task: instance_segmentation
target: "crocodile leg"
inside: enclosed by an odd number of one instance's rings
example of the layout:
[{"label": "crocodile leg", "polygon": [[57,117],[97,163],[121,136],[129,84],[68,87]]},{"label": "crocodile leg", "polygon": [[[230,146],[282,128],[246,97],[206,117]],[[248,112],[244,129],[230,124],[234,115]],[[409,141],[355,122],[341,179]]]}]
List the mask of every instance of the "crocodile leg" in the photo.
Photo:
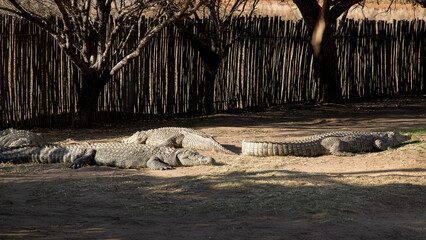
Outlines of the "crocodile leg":
[{"label": "crocodile leg", "polygon": [[379,139],[376,139],[373,144],[373,147],[379,150],[386,151],[384,150],[393,149],[390,146],[383,141]]},{"label": "crocodile leg", "polygon": [[175,135],[174,135],[165,140],[164,142],[158,145],[158,146],[163,147],[175,147],[179,148],[183,147],[182,144],[182,142],[185,136],[183,135],[185,134],[177,134]]},{"label": "crocodile leg", "polygon": [[94,158],[97,150],[91,149],[87,151],[83,156],[79,157],[75,160],[73,162],[69,167],[70,168],[77,169],[83,167],[83,166],[88,164],[93,161]]},{"label": "crocodile leg", "polygon": [[173,169],[173,167],[167,164],[160,160],[161,159],[153,155],[147,162],[147,167],[148,167],[153,170],[164,170]]},{"label": "crocodile leg", "polygon": [[352,156],[356,155],[354,153],[345,151],[345,143],[338,138],[334,137],[329,137],[331,138],[326,138],[321,141],[321,145],[327,149],[328,149],[331,154],[337,156]]}]

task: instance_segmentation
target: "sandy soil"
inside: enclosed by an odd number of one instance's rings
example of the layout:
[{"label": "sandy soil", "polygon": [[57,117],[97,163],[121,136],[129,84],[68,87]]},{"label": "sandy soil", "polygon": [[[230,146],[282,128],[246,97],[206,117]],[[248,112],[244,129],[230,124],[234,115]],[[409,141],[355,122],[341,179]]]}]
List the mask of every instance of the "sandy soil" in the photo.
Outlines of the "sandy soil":
[{"label": "sandy soil", "polygon": [[255,112],[238,111],[199,117],[160,120],[126,121],[108,124],[97,124],[91,129],[32,129],[37,132],[42,132],[49,141],[64,144],[105,141],[119,141],[139,130],[167,126],[190,127],[215,135],[217,140],[236,153],[240,153],[241,141],[247,139],[279,141],[302,138],[309,135],[335,130],[370,130],[374,131],[423,129],[423,132],[414,135],[412,141],[394,150],[363,154],[352,157],[323,156],[311,158],[301,157],[254,157],[238,155],[234,156],[211,151],[200,152],[216,159],[217,165],[179,168],[166,171],[155,171],[147,169],[135,170],[90,166],[75,170],[70,169],[64,164],[0,164],[0,239],[359,239],[423,239],[426,234],[426,133],[426,96],[414,98],[363,103],[316,105],[292,104]]}]

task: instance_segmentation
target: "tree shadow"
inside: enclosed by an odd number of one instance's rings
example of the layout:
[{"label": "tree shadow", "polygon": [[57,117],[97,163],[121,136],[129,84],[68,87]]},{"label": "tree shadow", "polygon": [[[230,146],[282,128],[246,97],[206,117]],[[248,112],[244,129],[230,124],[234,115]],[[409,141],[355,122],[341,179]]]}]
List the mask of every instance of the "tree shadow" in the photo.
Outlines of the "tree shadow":
[{"label": "tree shadow", "polygon": [[[399,236],[405,239],[420,238],[424,233],[422,218],[425,212],[426,186],[421,184],[398,182],[393,179],[375,184],[376,177],[363,182],[353,175],[360,174],[406,172],[424,172],[426,169],[404,169],[347,173],[311,174],[303,172],[284,170],[273,170],[246,172],[238,171],[221,174],[167,177],[167,171],[162,177],[149,175],[149,169],[140,171],[101,167],[88,167],[75,171],[61,168],[59,163],[58,166],[40,174],[22,175],[18,173],[9,174],[2,172],[1,176],[10,175],[0,181],[0,187],[5,194],[0,194],[1,209],[0,236],[5,238],[18,235],[24,238],[38,237],[57,238],[89,238],[94,239],[106,237],[125,239],[131,238],[180,239],[279,239],[283,236],[296,239],[341,239],[349,236],[353,239],[378,238],[397,232]],[[32,173],[40,167],[34,167]],[[349,175],[349,179],[340,176]]]}]

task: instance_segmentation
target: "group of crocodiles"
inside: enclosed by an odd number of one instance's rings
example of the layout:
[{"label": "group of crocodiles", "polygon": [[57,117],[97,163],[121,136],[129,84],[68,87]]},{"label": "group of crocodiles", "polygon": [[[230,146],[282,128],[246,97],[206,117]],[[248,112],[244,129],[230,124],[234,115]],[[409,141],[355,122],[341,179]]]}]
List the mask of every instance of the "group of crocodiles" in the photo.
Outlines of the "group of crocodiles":
[{"label": "group of crocodiles", "polygon": [[[191,149],[214,150],[230,154],[236,154],[219,144],[212,135],[188,128],[168,127],[137,132],[133,135],[124,139],[121,143],[115,142],[73,145],[64,146],[47,144],[40,135],[26,130],[8,129],[0,131],[0,163],[10,162],[15,163],[31,162],[48,163],[71,163],[70,168],[79,168],[87,164],[127,168],[148,168],[158,170],[170,169],[177,166],[188,166],[214,164],[215,160],[210,157],[204,156]],[[328,154],[340,156],[350,156],[356,153],[388,150],[410,139],[412,135],[406,135],[395,132],[372,132],[350,131],[337,131],[316,135],[299,141],[281,142],[242,141],[242,154],[257,156],[281,156],[290,155],[311,157]],[[189,149],[175,149],[177,148],[191,148]]]}]

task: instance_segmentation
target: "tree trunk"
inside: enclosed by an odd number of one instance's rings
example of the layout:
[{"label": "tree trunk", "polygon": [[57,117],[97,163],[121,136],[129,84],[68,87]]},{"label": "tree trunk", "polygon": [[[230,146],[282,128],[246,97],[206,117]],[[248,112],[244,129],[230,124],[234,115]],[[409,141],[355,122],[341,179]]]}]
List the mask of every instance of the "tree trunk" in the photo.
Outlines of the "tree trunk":
[{"label": "tree trunk", "polygon": [[[325,28],[321,44],[321,48],[319,56],[314,59],[314,69],[315,75],[318,85],[317,102],[339,102],[342,100],[341,91],[341,86],[339,78],[337,53],[337,49],[334,36],[333,35],[334,28],[337,16],[333,17],[329,14],[325,14]],[[294,2],[302,13],[303,18],[311,36],[313,33],[320,16],[321,8],[317,0],[294,0]]]},{"label": "tree trunk", "polygon": [[214,99],[215,83],[216,75],[218,71],[220,62],[219,64],[213,64],[205,67],[209,69],[204,73],[205,77],[204,92],[204,101],[203,99],[205,113],[209,114],[213,113],[217,110],[216,109],[214,105]]},{"label": "tree trunk", "polygon": [[204,110],[206,114],[210,114],[215,112],[216,110],[214,103],[215,81],[218,70],[222,59],[217,55],[215,54],[211,54],[211,56],[209,56],[203,57],[205,63],[205,67],[206,71],[204,73],[205,80],[204,87],[204,93],[203,98],[204,106]]},{"label": "tree trunk", "polygon": [[341,85],[339,77],[338,68],[337,46],[333,34],[333,29],[334,29],[332,24],[327,24],[323,37],[321,45],[321,51],[318,57],[314,59],[314,64],[317,82],[318,82],[318,87],[317,102],[341,102],[342,98],[341,91]]},{"label": "tree trunk", "polygon": [[[197,116],[202,114],[202,110],[200,106],[203,104],[199,103],[202,101],[200,96],[204,94],[203,93],[199,93],[199,89],[201,89],[201,87],[198,82],[197,80],[198,76],[195,72],[192,72],[189,77],[190,77],[189,99],[187,114],[191,115],[192,116]],[[195,67],[198,63],[197,58],[192,58],[192,63]]]},{"label": "tree trunk", "polygon": [[103,88],[105,84],[109,81],[110,77],[109,72],[107,71],[99,77],[90,77],[84,73],[82,81],[82,86],[78,92],[77,101],[77,112],[76,116],[73,121],[73,126],[77,128],[87,128],[92,126],[97,108],[98,99]]}]

